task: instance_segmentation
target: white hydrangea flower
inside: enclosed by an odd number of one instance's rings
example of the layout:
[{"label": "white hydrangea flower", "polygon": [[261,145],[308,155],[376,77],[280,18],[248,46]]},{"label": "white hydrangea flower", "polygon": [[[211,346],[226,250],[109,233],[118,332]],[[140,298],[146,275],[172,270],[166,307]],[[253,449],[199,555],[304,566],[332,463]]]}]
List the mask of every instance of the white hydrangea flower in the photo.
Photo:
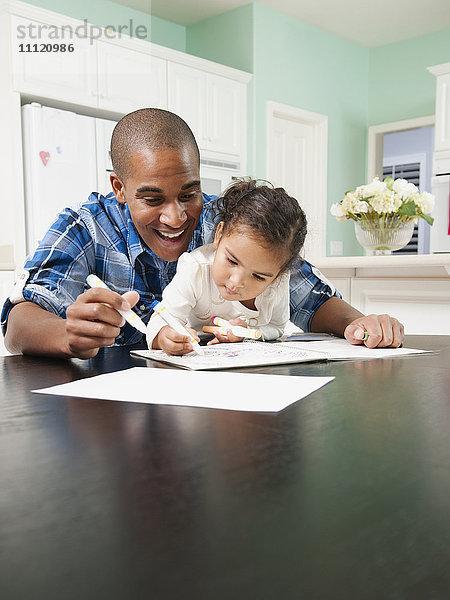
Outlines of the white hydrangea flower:
[{"label": "white hydrangea flower", "polygon": [[384,213],[390,213],[396,211],[394,197],[395,193],[390,190],[385,190],[384,193],[380,193],[375,195],[374,197],[370,199],[370,203],[374,210],[379,214]]},{"label": "white hydrangea flower", "polygon": [[347,192],[345,197],[349,202],[354,203],[358,202],[360,200],[360,196],[355,192],[357,191],[349,191],[351,192]]},{"label": "white hydrangea flower", "polygon": [[414,196],[419,193],[419,189],[412,183],[409,183],[408,186],[407,191],[406,189],[407,197],[409,197]]},{"label": "white hydrangea flower", "polygon": [[355,204],[355,208],[354,212],[357,213],[367,213],[369,210],[369,204],[365,201],[360,201]]},{"label": "white hydrangea flower", "polygon": [[432,212],[434,208],[435,202],[435,196],[428,192],[424,192],[416,196],[414,200],[416,205],[424,214],[428,214]]},{"label": "white hydrangea flower", "polygon": [[392,186],[394,191],[401,197],[406,197],[408,196],[407,189],[408,191],[409,182],[405,179],[399,178],[394,181],[393,186]]},{"label": "white hydrangea flower", "polygon": [[359,186],[356,190],[360,197],[361,198],[366,198],[371,196],[376,195],[382,194],[386,192],[388,188],[384,182],[380,181],[378,177],[375,177],[372,182],[368,184],[363,186]]},{"label": "white hydrangea flower", "polygon": [[402,205],[403,201],[401,195],[397,194],[399,193],[394,192],[392,198],[392,204],[394,208],[394,211],[397,211],[400,206]]},{"label": "white hydrangea flower", "polygon": [[354,194],[350,193],[348,193],[344,198],[341,203],[342,210],[347,214],[348,213],[353,213],[354,211],[354,207],[358,200]]},{"label": "white hydrangea flower", "polygon": [[347,215],[340,202],[332,204],[332,205],[330,209],[331,214],[337,218],[337,220],[345,220],[345,219]]}]

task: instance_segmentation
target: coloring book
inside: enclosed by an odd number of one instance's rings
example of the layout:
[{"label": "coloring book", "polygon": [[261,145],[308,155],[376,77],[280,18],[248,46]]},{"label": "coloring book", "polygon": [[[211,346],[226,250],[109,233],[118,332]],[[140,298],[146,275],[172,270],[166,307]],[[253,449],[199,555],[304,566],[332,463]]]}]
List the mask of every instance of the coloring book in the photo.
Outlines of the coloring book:
[{"label": "coloring book", "polygon": [[130,351],[133,355],[165,363],[185,369],[196,370],[211,370],[307,362],[325,360],[338,360],[367,359],[391,357],[424,352],[420,350],[384,348],[369,349],[364,346],[354,346],[342,339],[337,339],[325,342],[321,341],[307,342],[287,342],[275,343],[252,341],[216,344],[202,347],[206,355],[202,356],[192,353],[182,356],[175,356],[167,355],[163,350],[142,350]]}]

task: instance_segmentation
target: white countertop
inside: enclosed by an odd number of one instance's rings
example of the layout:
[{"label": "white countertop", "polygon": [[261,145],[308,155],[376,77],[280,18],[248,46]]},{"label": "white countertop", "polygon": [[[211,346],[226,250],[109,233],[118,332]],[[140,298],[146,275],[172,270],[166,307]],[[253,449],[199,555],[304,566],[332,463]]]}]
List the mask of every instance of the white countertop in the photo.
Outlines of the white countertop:
[{"label": "white countertop", "polygon": [[313,264],[325,274],[329,273],[335,276],[400,277],[450,277],[450,253],[408,256],[404,255],[362,256],[344,257],[325,257],[316,259]]},{"label": "white countertop", "polygon": [[[450,253],[418,255],[413,256],[403,255],[373,256],[325,257],[310,261],[325,274],[330,273],[336,276],[366,276],[387,277],[391,276],[400,277],[450,277]],[[15,269],[13,249],[13,245],[0,245],[0,271],[9,271]]]}]

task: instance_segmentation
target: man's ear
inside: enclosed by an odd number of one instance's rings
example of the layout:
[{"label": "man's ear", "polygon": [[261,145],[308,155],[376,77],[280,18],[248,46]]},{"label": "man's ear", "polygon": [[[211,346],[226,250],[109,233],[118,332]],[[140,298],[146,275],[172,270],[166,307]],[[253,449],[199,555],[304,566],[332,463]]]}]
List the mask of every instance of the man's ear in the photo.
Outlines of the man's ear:
[{"label": "man's ear", "polygon": [[219,243],[223,233],[223,228],[224,224],[222,220],[217,226],[216,230],[213,244],[215,249],[217,250]]},{"label": "man's ear", "polygon": [[126,203],[125,193],[125,189],[124,185],[114,172],[110,174],[110,180],[113,191],[115,196],[119,203]]}]

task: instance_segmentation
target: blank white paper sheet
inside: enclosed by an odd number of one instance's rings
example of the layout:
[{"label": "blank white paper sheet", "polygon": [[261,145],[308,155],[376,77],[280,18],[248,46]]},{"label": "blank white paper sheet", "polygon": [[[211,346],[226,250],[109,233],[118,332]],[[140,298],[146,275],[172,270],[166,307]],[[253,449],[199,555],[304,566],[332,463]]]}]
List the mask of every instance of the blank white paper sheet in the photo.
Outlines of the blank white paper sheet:
[{"label": "blank white paper sheet", "polygon": [[141,367],[135,367],[129,369],[101,375],[47,388],[32,391],[37,393],[151,404],[170,405],[258,412],[278,412],[312,393],[331,381],[335,377],[284,376],[280,375],[221,372],[190,371],[171,369],[160,369]]}]

